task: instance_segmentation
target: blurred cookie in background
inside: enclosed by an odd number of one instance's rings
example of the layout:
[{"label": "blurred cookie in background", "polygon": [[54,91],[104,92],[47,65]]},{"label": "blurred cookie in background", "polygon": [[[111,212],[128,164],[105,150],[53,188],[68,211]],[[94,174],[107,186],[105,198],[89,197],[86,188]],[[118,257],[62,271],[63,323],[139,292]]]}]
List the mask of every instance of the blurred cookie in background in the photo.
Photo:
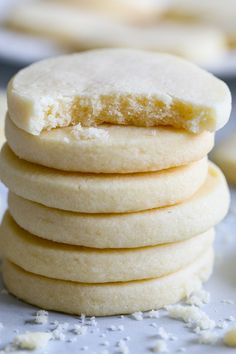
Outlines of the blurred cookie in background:
[{"label": "blurred cookie in background", "polygon": [[213,151],[211,158],[220,166],[229,182],[235,185],[236,185],[236,131],[234,131],[230,136],[219,143]]},{"label": "blurred cookie in background", "polygon": [[171,5],[167,13],[167,17],[177,20],[186,21],[202,21],[208,24],[212,24],[216,26],[220,29],[224,31],[227,37],[228,42],[229,46],[236,47],[236,1],[234,0],[172,0]]},{"label": "blurred cookie in background", "polygon": [[[118,23],[107,16],[99,15],[94,12],[71,6],[64,5],[62,0],[43,2],[37,1],[26,4],[22,3],[12,9],[7,20],[7,25],[12,29],[53,39],[56,42],[66,51],[80,51],[90,49],[101,48],[122,47],[165,52],[182,56],[199,64],[203,65],[207,65],[223,57],[226,51],[225,37],[222,31],[202,24],[192,24],[164,21],[159,21],[156,25],[142,26],[134,26]],[[104,4],[106,0],[100,1],[90,0],[89,3]],[[72,1],[78,3],[85,1],[79,0]],[[117,4],[117,1],[112,0],[111,4]],[[59,22],[63,25],[58,26]]]},{"label": "blurred cookie in background", "polygon": [[130,28],[127,30],[127,34],[124,38],[124,42],[125,46],[130,47],[154,51],[166,52],[172,54],[180,56],[197,63],[201,65],[207,65],[213,63],[221,58],[223,58],[226,52],[226,46],[225,37],[222,31],[212,27],[202,24],[190,24],[167,21],[163,21],[156,25],[143,28]]},{"label": "blurred cookie in background", "polygon": [[106,47],[110,47],[114,46],[114,38],[121,43],[125,33],[125,27],[111,20],[105,16],[98,16],[96,13],[74,8],[65,4],[57,2],[36,1],[28,3],[20,3],[12,8],[5,22],[8,28],[29,34],[33,34],[52,39],[65,49],[76,50],[84,50],[92,48]]},{"label": "blurred cookie in background", "polygon": [[0,91],[0,148],[5,141],[4,125],[6,112],[7,112],[7,104],[6,93],[4,91]]},{"label": "blurred cookie in background", "polygon": [[147,24],[155,20],[165,12],[169,5],[170,1],[168,0],[52,0],[53,2],[58,3],[63,3],[67,5],[73,5],[80,9],[83,9],[89,11],[96,12],[97,14],[106,16],[113,20],[118,21],[123,23],[136,24]]}]

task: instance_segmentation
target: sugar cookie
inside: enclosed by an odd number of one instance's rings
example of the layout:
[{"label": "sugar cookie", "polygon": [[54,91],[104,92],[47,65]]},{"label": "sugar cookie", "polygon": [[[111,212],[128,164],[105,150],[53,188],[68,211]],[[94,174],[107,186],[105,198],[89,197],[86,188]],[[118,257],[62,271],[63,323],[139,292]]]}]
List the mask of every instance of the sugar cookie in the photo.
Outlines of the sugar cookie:
[{"label": "sugar cookie", "polygon": [[199,21],[214,25],[222,30],[224,30],[227,36],[229,44],[236,46],[236,23],[235,18],[236,8],[236,4],[235,0],[224,0],[226,1],[218,0],[202,0],[198,1],[192,0],[175,0],[171,2],[170,10],[168,11],[171,17],[177,19],[182,19],[195,21]]},{"label": "sugar cookie", "polygon": [[225,345],[229,347],[234,347],[235,349],[236,345],[236,329],[235,327],[225,332],[223,340]]},{"label": "sugar cookie", "polygon": [[6,94],[2,91],[0,91],[0,146],[2,145],[5,140],[4,127],[5,116],[7,111],[7,109]]},{"label": "sugar cookie", "polygon": [[27,302],[45,309],[59,311],[78,315],[82,313],[88,315],[100,316],[130,313],[137,311],[142,311],[161,308],[161,307],[177,302],[193,291],[199,289],[201,282],[206,281],[212,273],[213,253],[211,248],[190,265],[177,272],[164,277],[140,281],[100,284],[88,284],[52,279],[36,275],[25,271],[12,263],[5,261],[3,268],[3,276],[6,286],[10,292],[19,298]]},{"label": "sugar cookie", "polygon": [[193,196],[182,203],[172,206],[135,213],[121,214],[83,214],[63,211],[46,207],[37,203],[22,198],[12,193],[9,194],[8,204],[11,215],[20,226],[33,234],[43,238],[58,242],[97,248],[120,248],[139,247],[164,243],[175,242],[187,239],[206,231],[221,221],[227,212],[229,207],[230,198],[228,188],[223,175],[219,169],[211,163],[209,169],[208,176],[205,183]]},{"label": "sugar cookie", "polygon": [[98,249],[67,245],[41,239],[27,232],[19,227],[12,218],[8,212],[4,217],[1,229],[2,236],[1,241],[4,257],[27,271],[44,276],[57,279],[88,283],[97,283],[127,281],[160,277],[175,272],[191,263],[207,249],[212,246],[214,232],[211,230],[185,241],[163,245],[149,247],[126,249]]},{"label": "sugar cookie", "polygon": [[143,210],[174,204],[188,198],[194,194],[204,182],[207,175],[208,167],[206,158],[188,165],[171,169],[156,172],[120,175],[70,173],[51,169],[30,163],[20,159],[14,155],[6,144],[5,144],[1,152],[0,167],[0,175],[3,182],[14,193],[26,199],[32,200],[47,206],[65,210],[75,211],[85,213],[113,213]]},{"label": "sugar cookie", "polygon": [[[85,172],[106,173],[123,173],[136,172],[155,171],[186,164],[199,160],[208,154],[212,148],[214,143],[214,134],[207,132],[194,135],[183,130],[176,130],[172,128],[164,127],[159,127],[147,128],[126,126],[110,125],[102,125],[98,129],[94,128],[81,128],[80,134],[71,127],[54,129],[47,132],[42,132],[39,136],[34,136],[17,127],[8,117],[6,120],[6,135],[9,146],[17,156],[28,161],[42,165],[62,170]],[[107,135],[109,138],[102,138]]]},{"label": "sugar cookie", "polygon": [[80,123],[85,126],[93,126],[97,124],[108,123],[141,126],[169,125],[196,133],[206,130],[213,131],[220,129],[228,120],[231,109],[231,97],[230,92],[226,84],[193,64],[172,55],[127,49],[103,49],[48,59],[34,64],[22,70],[15,75],[8,85],[8,106],[10,117],[18,127],[32,134],[37,135],[43,130]]},{"label": "sugar cookie", "polygon": [[[99,48],[114,47],[114,40],[119,47],[123,42],[123,36],[126,25],[117,23],[110,19],[106,16],[100,15],[85,9],[74,9],[68,6],[61,4],[56,4],[51,1],[33,1],[26,4],[19,3],[11,8],[5,21],[5,25],[15,31],[20,31],[37,35],[51,39],[62,47],[61,49],[79,51],[94,48]],[[58,23],[62,23],[62,26],[58,26]]]},{"label": "sugar cookie", "polygon": [[151,0],[118,0],[71,0],[56,0],[57,4],[61,2],[67,5],[74,5],[76,6],[73,10],[75,13],[81,9],[85,9],[100,14],[105,15],[112,19],[120,22],[131,23],[141,23],[145,22],[156,21],[158,15],[162,14],[168,5],[168,1],[164,0],[153,1]]},{"label": "sugar cookie", "polygon": [[[203,63],[213,61],[221,56],[225,53],[225,37],[220,29],[214,28],[201,24],[188,27],[181,23],[165,22],[160,22],[156,25],[156,11],[152,10],[152,16],[155,20],[151,25],[149,20],[149,26],[131,26],[112,21],[110,16],[106,16],[106,13],[91,11],[85,8],[91,6],[88,1],[83,1],[83,6],[74,8],[61,4],[43,1],[45,2],[36,2],[15,6],[13,10],[9,13],[8,24],[11,28],[23,31],[30,32],[50,37],[61,45],[69,47],[75,51],[80,51],[85,49],[102,48],[132,48],[166,52],[183,56],[196,62]],[[120,17],[123,6],[120,1],[105,1],[110,5],[106,7],[106,12],[111,13],[115,2],[117,6],[112,20],[116,17]],[[145,7],[142,11],[142,17],[145,13],[145,8],[150,9],[150,1],[144,0],[141,8]],[[140,7],[136,0],[131,3],[125,0],[126,7]],[[129,14],[135,22],[135,10],[130,10]],[[99,2],[100,11],[104,8],[99,0]],[[63,26],[58,26],[58,23],[63,23]],[[162,7],[166,1],[162,0]]]},{"label": "sugar cookie", "polygon": [[226,52],[226,40],[222,30],[205,24],[191,23],[187,23],[175,21],[162,21],[155,25],[143,27],[130,27],[127,31],[124,41],[124,45],[129,44],[129,48],[136,48],[167,53],[180,56],[199,64],[204,65],[210,65],[220,59],[223,58]]},{"label": "sugar cookie", "polygon": [[[63,1],[61,4],[49,2],[34,2],[16,6],[9,14],[8,25],[12,28],[17,30],[30,32],[50,37],[61,45],[65,45],[74,51],[80,51],[85,49],[104,48],[132,48],[156,51],[179,55],[198,63],[204,64],[211,63],[225,54],[226,49],[225,37],[222,30],[202,24],[187,24],[170,21],[162,21],[156,24],[156,11],[149,11],[149,17],[155,18],[152,25],[149,20],[149,26],[133,26],[126,24],[117,24],[122,17],[124,2],[126,9],[135,7],[141,9],[142,16],[144,21],[145,15],[145,9],[160,8],[155,0],[155,6],[149,6],[153,1],[144,0],[141,5],[135,0],[131,4],[130,1],[113,1],[105,0],[103,5],[100,0],[98,6],[92,1],[96,11],[88,11],[92,4],[88,1],[80,1],[80,7],[63,6]],[[135,17],[136,10],[129,10],[126,14],[132,17],[133,22],[140,21]],[[162,0],[161,8],[166,1]],[[105,2],[109,5],[104,9]],[[118,19],[116,23],[110,20]],[[63,26],[58,26],[58,23],[63,23]],[[64,0],[67,6],[69,2]],[[157,2],[160,6],[160,0]]]},{"label": "sugar cookie", "polygon": [[218,144],[213,151],[212,156],[213,160],[221,167],[226,177],[230,183],[235,184],[236,184],[236,134],[234,131],[234,133]]}]

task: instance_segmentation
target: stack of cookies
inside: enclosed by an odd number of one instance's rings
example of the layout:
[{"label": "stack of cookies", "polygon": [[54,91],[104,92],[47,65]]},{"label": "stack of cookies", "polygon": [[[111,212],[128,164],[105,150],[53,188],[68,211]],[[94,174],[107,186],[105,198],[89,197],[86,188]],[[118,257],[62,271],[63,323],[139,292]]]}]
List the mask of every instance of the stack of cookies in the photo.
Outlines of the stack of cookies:
[{"label": "stack of cookies", "polygon": [[214,227],[225,215],[229,204],[229,193],[224,177],[219,169],[207,160],[207,154],[213,148],[214,132],[226,123],[230,115],[231,99],[227,86],[221,81],[190,63],[170,55],[131,50],[114,49],[93,51],[50,59],[35,64],[19,72],[10,82],[8,88],[8,110],[5,130],[7,141],[1,152],[0,169],[1,179],[9,189],[9,209],[6,213],[2,225],[1,239],[5,260],[3,274],[5,283],[9,291],[25,301],[43,308],[77,314],[84,313],[88,315],[108,315],[155,309],[176,302],[199,287],[212,274]]}]

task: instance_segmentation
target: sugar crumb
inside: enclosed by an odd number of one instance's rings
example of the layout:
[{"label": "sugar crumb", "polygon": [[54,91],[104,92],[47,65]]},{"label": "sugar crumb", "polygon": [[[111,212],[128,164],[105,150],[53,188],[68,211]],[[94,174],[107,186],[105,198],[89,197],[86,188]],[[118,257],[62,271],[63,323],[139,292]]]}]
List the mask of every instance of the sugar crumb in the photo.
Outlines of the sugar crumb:
[{"label": "sugar crumb", "polygon": [[68,137],[64,137],[63,140],[64,142],[68,144],[70,141]]},{"label": "sugar crumb", "polygon": [[48,322],[48,312],[44,310],[40,310],[38,311],[37,311],[35,316],[34,323],[39,324],[47,324]]},{"label": "sugar crumb", "polygon": [[169,335],[170,336],[168,332],[162,327],[160,327],[157,332],[158,336],[162,339],[166,340],[169,339]]},{"label": "sugar crumb", "polygon": [[73,125],[71,132],[73,136],[80,140],[95,140],[97,139],[107,141],[109,138],[109,134],[107,130],[99,128],[91,127],[82,127],[80,123],[74,126]]},{"label": "sugar crumb", "polygon": [[153,348],[152,347],[152,352],[157,353],[161,353],[168,352],[168,350],[166,342],[163,340],[160,340],[156,341],[156,342]]},{"label": "sugar crumb", "polygon": [[21,334],[16,336],[13,341],[13,346],[19,349],[35,350],[44,348],[47,346],[48,342],[52,337],[51,333],[43,332],[26,332],[25,334]]},{"label": "sugar crumb", "polygon": [[217,323],[216,327],[222,329],[223,329],[227,328],[228,324],[226,320],[221,320]]},{"label": "sugar crumb", "polygon": [[179,320],[181,320],[187,323],[187,327],[192,328],[198,328],[201,330],[213,329],[216,326],[215,321],[211,320],[206,313],[197,307],[195,306],[185,306],[178,304],[176,305],[171,305],[167,307],[168,315],[172,318]]},{"label": "sugar crumb", "polygon": [[85,314],[81,314],[80,319],[83,325],[84,322],[85,324],[86,318]]},{"label": "sugar crumb", "polygon": [[79,324],[74,324],[72,330],[73,333],[77,335],[85,335],[87,332],[87,327]]},{"label": "sugar crumb", "polygon": [[127,336],[122,340],[126,341],[130,341],[131,337],[130,339],[130,336]]},{"label": "sugar crumb", "polygon": [[123,339],[122,339],[118,341],[117,344],[117,352],[123,354],[129,354],[129,349],[126,343]]},{"label": "sugar crumb", "polygon": [[192,293],[190,295],[186,300],[186,303],[190,305],[196,305],[194,306],[200,307],[204,305],[204,304],[208,304],[210,301],[210,293],[204,290],[205,289],[200,289],[196,291],[195,291]]},{"label": "sugar crumb", "polygon": [[117,328],[119,331],[124,331],[124,325],[118,325]]},{"label": "sugar crumb", "polygon": [[178,340],[178,337],[174,335],[170,334],[169,336],[169,340],[174,341]]},{"label": "sugar crumb", "polygon": [[90,318],[90,324],[91,326],[95,326],[96,327],[97,326],[97,322],[95,317],[94,316]]},{"label": "sugar crumb", "polygon": [[226,304],[233,305],[234,303],[234,301],[230,299],[223,299],[222,298],[221,303]]},{"label": "sugar crumb", "polygon": [[149,318],[159,318],[160,316],[159,311],[154,310],[150,310],[152,311],[147,312],[146,317]]},{"label": "sugar crumb", "polygon": [[157,323],[154,323],[154,322],[150,324],[151,327],[156,328],[158,327]]},{"label": "sugar crumb", "polygon": [[61,341],[65,341],[66,337],[64,332],[68,329],[68,325],[69,326],[67,322],[66,322],[62,324],[58,324],[55,329],[51,331],[53,338],[53,339]]},{"label": "sugar crumb", "polygon": [[236,320],[234,316],[230,315],[232,316],[230,316],[226,318],[225,317],[225,321],[234,322]]},{"label": "sugar crumb", "polygon": [[199,344],[209,345],[213,345],[216,344],[219,338],[219,337],[216,333],[208,331],[206,332],[202,332],[199,337],[198,340]]},{"label": "sugar crumb", "polygon": [[140,312],[136,312],[132,314],[131,313],[131,318],[135,319],[135,320],[139,321],[143,320],[143,313],[139,311]]},{"label": "sugar crumb", "polygon": [[99,344],[106,347],[107,347],[111,344],[110,343],[109,341],[104,341]]},{"label": "sugar crumb", "polygon": [[116,327],[118,326],[112,325],[107,328],[109,331],[117,331],[118,328]]},{"label": "sugar crumb", "polygon": [[88,350],[88,346],[85,346],[81,347],[81,350],[84,351]]}]

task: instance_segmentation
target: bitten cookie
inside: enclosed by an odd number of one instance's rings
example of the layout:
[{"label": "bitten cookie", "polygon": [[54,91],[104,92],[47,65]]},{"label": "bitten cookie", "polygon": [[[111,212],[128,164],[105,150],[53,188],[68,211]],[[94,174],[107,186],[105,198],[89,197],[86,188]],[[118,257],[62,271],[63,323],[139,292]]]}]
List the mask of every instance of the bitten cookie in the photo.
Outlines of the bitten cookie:
[{"label": "bitten cookie", "polygon": [[177,57],[166,54],[157,53],[126,49],[103,49],[49,59],[36,63],[17,73],[10,82],[8,86],[8,108],[10,117],[18,127],[34,135],[38,135],[44,130],[76,124],[80,123],[85,126],[92,126],[107,123],[126,125],[143,126],[169,125],[178,128],[183,128],[191,132],[198,133],[205,130],[212,131],[220,129],[228,120],[231,108],[231,97],[229,89],[225,83],[203,70],[192,64]]}]

